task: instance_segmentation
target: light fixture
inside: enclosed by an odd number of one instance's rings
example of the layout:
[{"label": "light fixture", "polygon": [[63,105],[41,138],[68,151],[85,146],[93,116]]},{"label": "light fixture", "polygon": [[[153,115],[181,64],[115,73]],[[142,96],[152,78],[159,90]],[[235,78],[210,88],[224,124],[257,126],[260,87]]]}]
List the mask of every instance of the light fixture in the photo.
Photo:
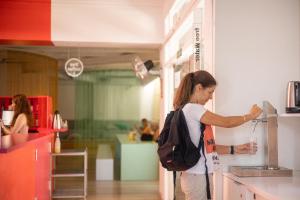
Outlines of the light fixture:
[{"label": "light fixture", "polygon": [[154,65],[152,61],[153,60],[148,60],[145,62],[143,62],[139,56],[135,56],[133,59],[133,65],[134,71],[137,77],[141,79],[144,79],[147,75],[150,70],[154,67]]}]

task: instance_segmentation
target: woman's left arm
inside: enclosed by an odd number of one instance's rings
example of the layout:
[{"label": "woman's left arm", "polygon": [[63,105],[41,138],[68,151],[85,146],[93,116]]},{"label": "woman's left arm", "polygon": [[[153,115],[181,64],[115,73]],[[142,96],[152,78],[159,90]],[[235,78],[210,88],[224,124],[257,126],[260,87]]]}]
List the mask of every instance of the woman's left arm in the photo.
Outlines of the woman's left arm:
[{"label": "woman's left arm", "polygon": [[[251,146],[250,143],[247,143],[239,145],[234,145],[233,148],[233,154],[250,154],[251,152],[254,153],[257,151],[257,146],[256,142],[253,146],[253,150],[251,150]],[[230,154],[231,152],[231,146],[227,145],[216,145],[216,152],[221,155],[222,154]]]},{"label": "woman's left arm", "polygon": [[27,119],[25,114],[22,114],[18,115],[18,116],[13,127],[11,127],[10,132],[13,133],[18,133],[22,128],[23,127],[27,124]]}]

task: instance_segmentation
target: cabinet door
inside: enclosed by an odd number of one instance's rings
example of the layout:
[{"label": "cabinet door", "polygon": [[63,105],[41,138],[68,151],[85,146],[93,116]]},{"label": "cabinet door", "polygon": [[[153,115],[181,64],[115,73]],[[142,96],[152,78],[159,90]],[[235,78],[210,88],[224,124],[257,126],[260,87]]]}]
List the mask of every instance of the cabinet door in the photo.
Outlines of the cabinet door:
[{"label": "cabinet door", "polygon": [[270,200],[268,199],[267,199],[249,190],[246,190],[246,200]]},{"label": "cabinet door", "polygon": [[35,148],[34,144],[29,144],[19,149],[13,150],[12,152],[0,154],[0,200],[33,200],[35,197],[35,165],[34,167],[35,161]]},{"label": "cabinet door", "polygon": [[229,178],[225,177],[223,177],[223,200],[246,200],[246,188],[241,184]]},{"label": "cabinet door", "polygon": [[36,147],[36,195],[37,199],[45,200],[49,200],[51,195],[50,194],[50,189],[51,159],[50,160],[51,153],[50,155],[51,147],[51,140],[50,138],[46,140],[42,140],[41,142],[37,142]]}]

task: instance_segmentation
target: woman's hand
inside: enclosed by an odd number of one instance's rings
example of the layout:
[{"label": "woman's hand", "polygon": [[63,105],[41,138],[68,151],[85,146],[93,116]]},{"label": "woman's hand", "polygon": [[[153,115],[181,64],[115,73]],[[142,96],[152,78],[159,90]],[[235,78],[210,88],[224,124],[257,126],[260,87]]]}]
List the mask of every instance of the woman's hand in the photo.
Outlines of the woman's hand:
[{"label": "woman's hand", "polygon": [[1,129],[4,125],[3,121],[2,120],[1,118],[0,121],[0,127]]},{"label": "woman's hand", "polygon": [[255,154],[257,151],[257,143],[247,143],[243,144],[234,146],[234,150],[236,154]]},{"label": "woman's hand", "polygon": [[262,109],[258,106],[256,105],[257,104],[253,105],[251,109],[249,114],[250,116],[250,120],[256,119],[262,112]]}]

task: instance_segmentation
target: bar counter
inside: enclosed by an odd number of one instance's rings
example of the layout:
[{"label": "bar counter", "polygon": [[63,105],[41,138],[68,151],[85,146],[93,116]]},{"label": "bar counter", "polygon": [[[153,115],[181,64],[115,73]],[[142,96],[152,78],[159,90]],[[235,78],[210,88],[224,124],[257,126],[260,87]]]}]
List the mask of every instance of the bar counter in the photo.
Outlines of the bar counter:
[{"label": "bar counter", "polygon": [[53,145],[54,135],[50,130],[48,132],[29,134],[13,134],[5,136],[2,136],[1,140],[0,155],[0,200],[27,200],[40,199],[51,200],[51,188],[49,188],[51,177],[50,178],[51,170],[51,150]]},{"label": "bar counter", "polygon": [[34,143],[49,137],[53,137],[53,134],[49,133],[43,133],[25,134],[14,134],[2,136],[0,140],[0,154],[3,153],[7,153],[16,150],[25,146],[33,142]]},{"label": "bar counter", "polygon": [[157,143],[151,141],[129,140],[128,135],[122,134],[116,134],[116,143],[114,167],[115,179],[120,180],[158,180],[158,166]]}]

